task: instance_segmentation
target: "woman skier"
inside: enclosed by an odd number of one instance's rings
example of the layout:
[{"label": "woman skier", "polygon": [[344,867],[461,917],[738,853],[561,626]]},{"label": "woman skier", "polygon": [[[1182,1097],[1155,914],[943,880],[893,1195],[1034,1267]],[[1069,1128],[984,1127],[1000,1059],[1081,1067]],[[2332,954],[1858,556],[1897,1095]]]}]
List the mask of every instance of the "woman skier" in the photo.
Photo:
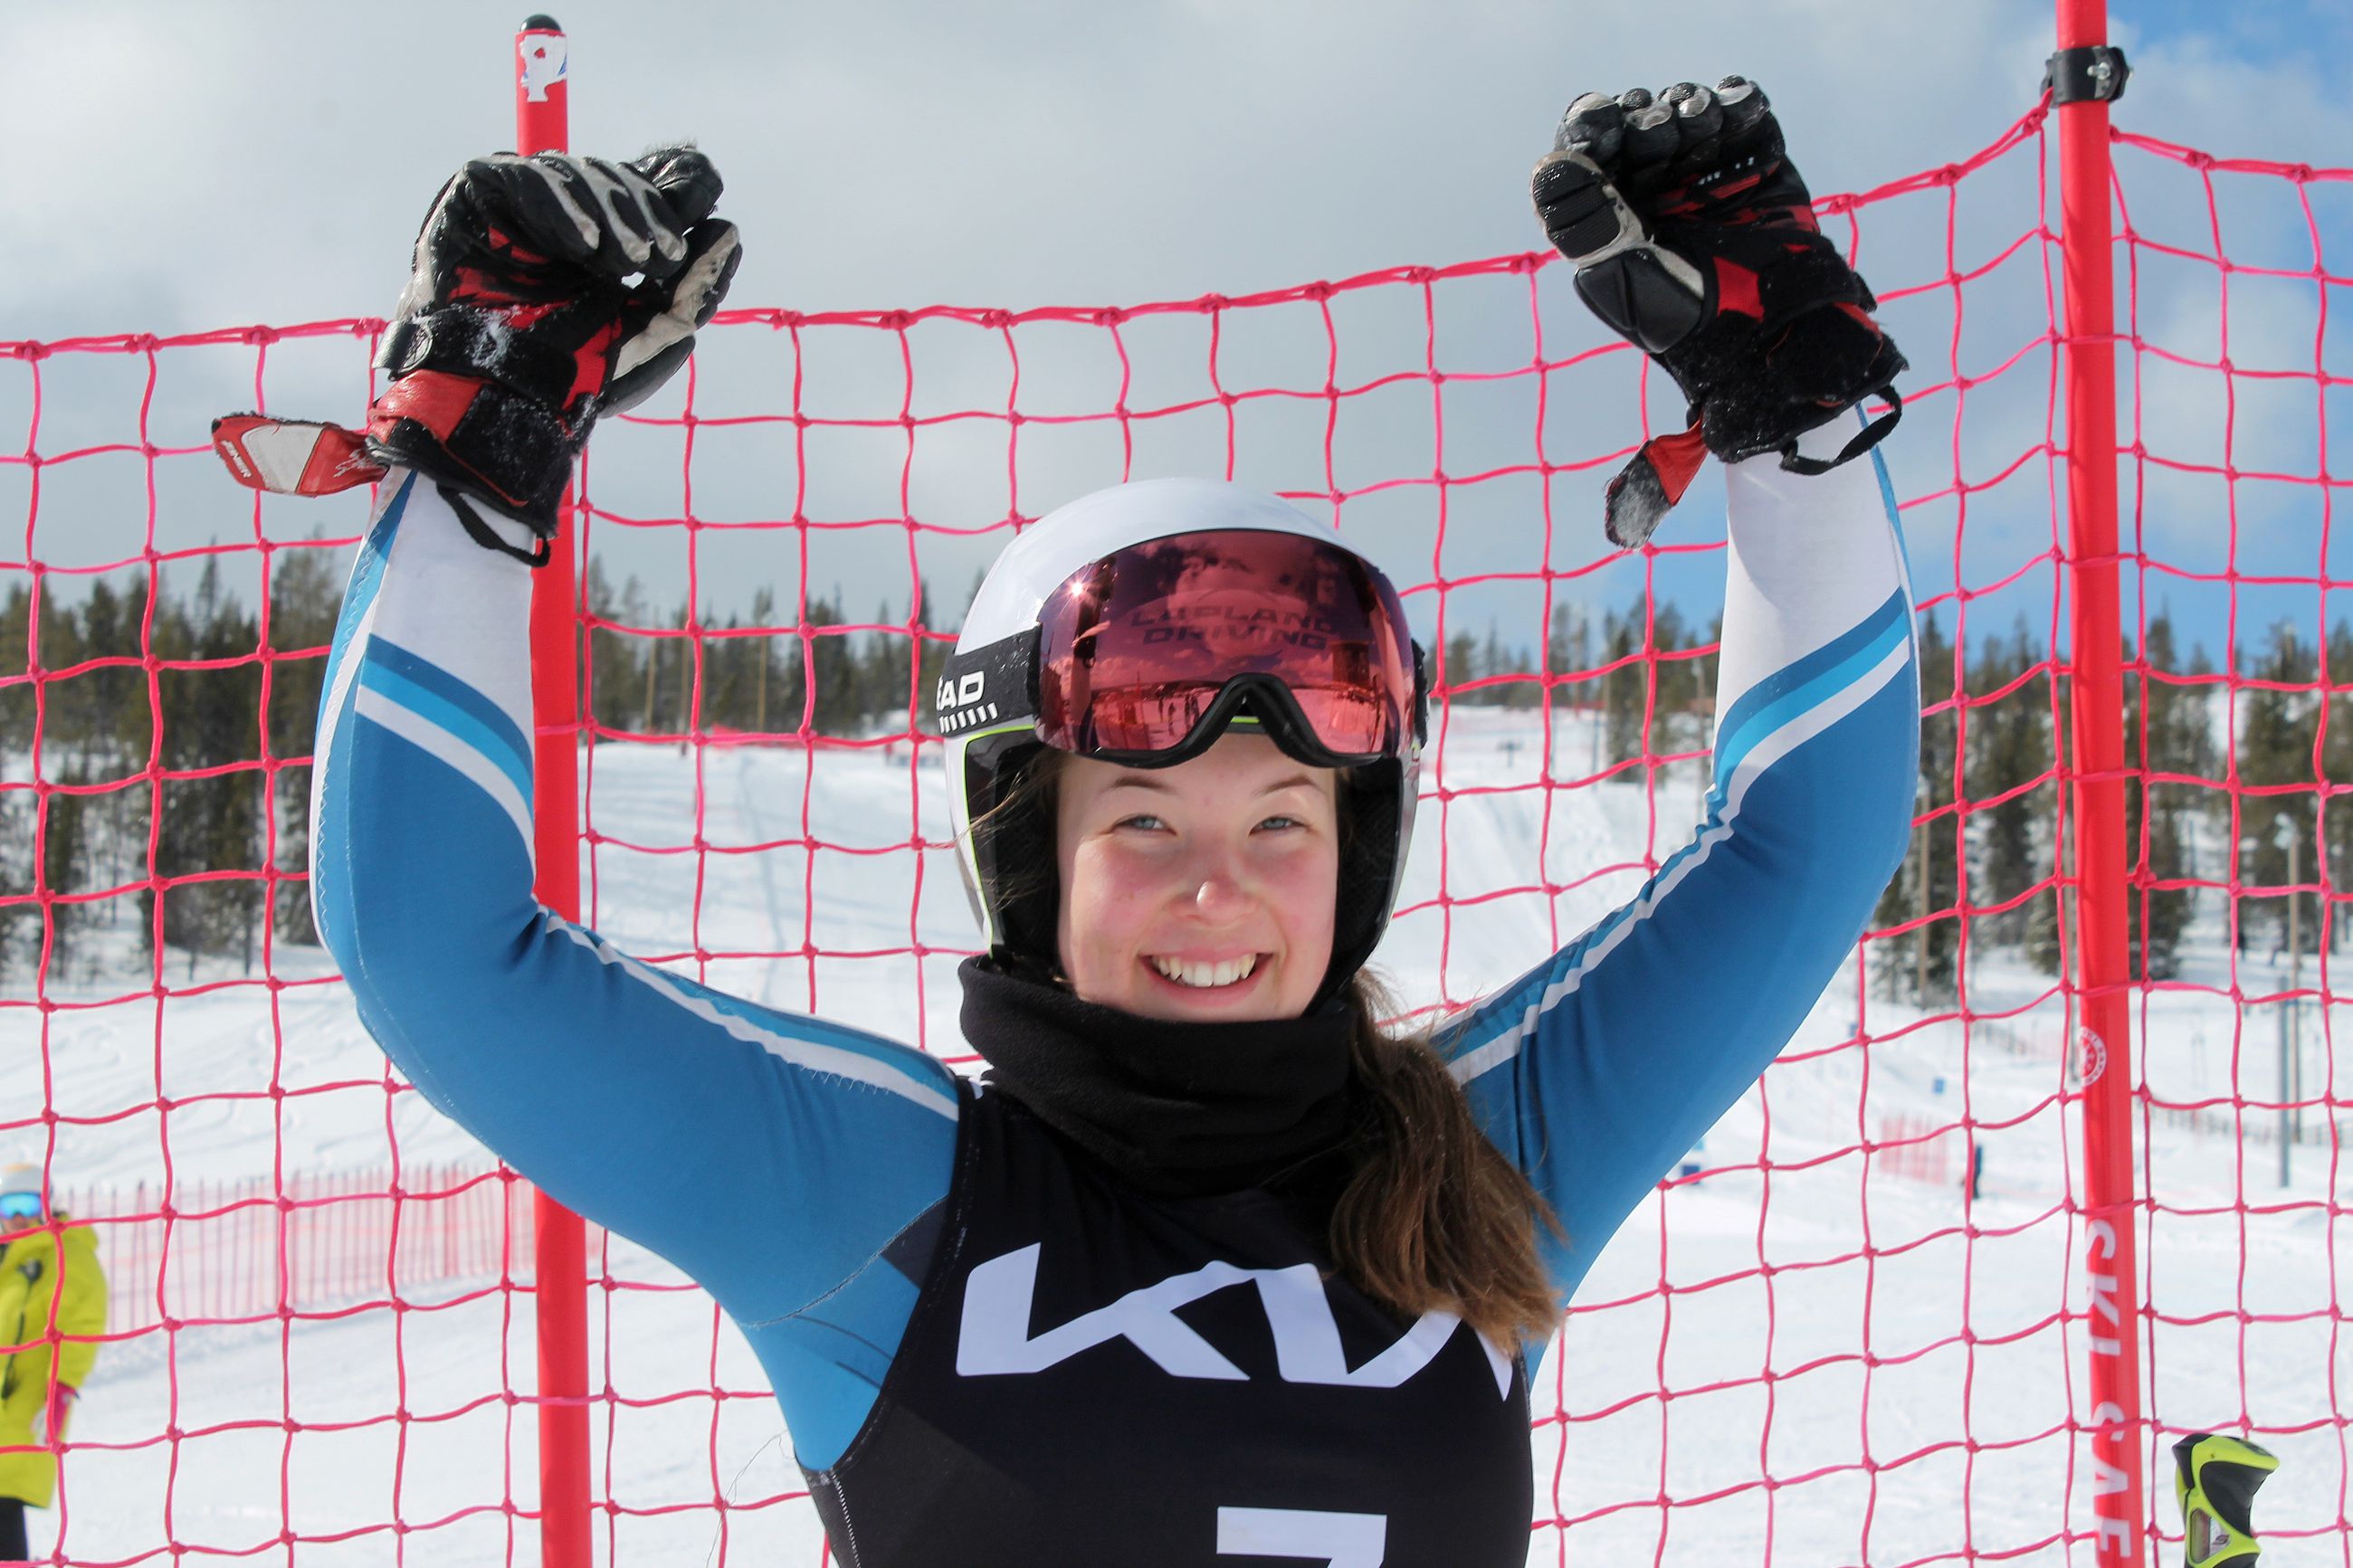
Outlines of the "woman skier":
[{"label": "woman skier", "polygon": [[1729,539],[1713,786],[1701,828],[1627,904],[1496,995],[1416,1038],[1389,1036],[1361,969],[1387,925],[1412,830],[1427,682],[1393,587],[1338,535],[1271,498],[1199,480],[1129,483],[1070,503],[1009,544],[976,597],[939,692],[954,816],[987,951],[963,965],[965,1036],[991,1066],[976,1082],[901,1044],[753,1004],[637,962],[533,900],[527,598],[572,461],[596,416],[639,399],[681,363],[734,269],[710,162],[682,147],[626,163],[543,154],[469,163],[430,212],[383,362],[396,377],[359,437],[241,417],[218,433],[240,477],[314,490],[383,470],[380,501],[349,586],[321,716],[312,888],[321,928],[383,1047],[427,1099],[566,1205],[663,1253],[727,1309],[768,1371],[839,1559],[851,1566],[1109,1564],[1199,1568],[1240,1558],[1456,1568],[1522,1563],[1531,1515],[1527,1382],[1559,1310],[1623,1216],[1775,1057],[1856,939],[1907,841],[1918,727],[1910,608],[1891,504],[1858,409],[1903,367],[1861,282],[1821,235],[1761,90],[1734,79],[1577,100],[1535,179],[1538,214],[1592,309],[1678,378],[1693,428],[1651,443],[1611,489],[1612,536],[1641,538],[1712,452],[1728,462]]}]

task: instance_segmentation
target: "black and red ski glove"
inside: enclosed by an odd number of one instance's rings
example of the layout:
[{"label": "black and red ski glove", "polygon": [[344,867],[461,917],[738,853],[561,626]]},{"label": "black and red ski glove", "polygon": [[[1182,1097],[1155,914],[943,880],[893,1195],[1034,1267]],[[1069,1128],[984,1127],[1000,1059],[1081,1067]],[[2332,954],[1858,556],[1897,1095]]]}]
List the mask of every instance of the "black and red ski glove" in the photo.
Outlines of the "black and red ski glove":
[{"label": "black and red ski glove", "polygon": [[[1607,533],[1620,547],[1641,543],[1684,492],[1707,451],[1728,462],[1778,451],[1787,469],[1814,473],[1862,455],[1892,428],[1901,412],[1892,384],[1907,363],[1873,318],[1874,297],[1820,229],[1763,89],[1739,77],[1725,77],[1714,89],[1681,82],[1655,97],[1645,89],[1581,95],[1566,112],[1552,152],[1536,165],[1531,193],[1549,239],[1577,268],[1574,284],[1588,306],[1610,327],[1652,356],[1674,378],[1690,405],[1689,429],[1649,440],[1608,489]],[[1877,395],[1892,405],[1830,463],[1799,456],[1796,438]]]},{"label": "black and red ski glove", "polygon": [[[562,489],[596,417],[636,405],[677,371],[725,293],[741,257],[735,226],[709,216],[723,189],[716,167],[693,147],[664,147],[628,163],[549,153],[474,159],[443,186],[415,243],[413,269],[377,358],[393,381],[371,407],[364,433],[244,414],[214,422],[215,445],[236,477],[255,488],[318,495],[370,480],[397,464],[522,522],[543,542],[554,537]],[[509,548],[461,509],[470,532],[491,548]]]}]

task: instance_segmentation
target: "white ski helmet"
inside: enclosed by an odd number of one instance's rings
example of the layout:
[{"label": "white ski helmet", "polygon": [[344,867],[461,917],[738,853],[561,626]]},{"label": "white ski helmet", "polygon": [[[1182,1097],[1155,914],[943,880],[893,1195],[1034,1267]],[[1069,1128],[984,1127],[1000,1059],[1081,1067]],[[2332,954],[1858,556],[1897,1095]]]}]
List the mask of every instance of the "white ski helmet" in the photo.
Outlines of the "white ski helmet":
[{"label": "white ski helmet", "polygon": [[1054,836],[1050,820],[999,810],[1018,780],[1050,748],[1137,766],[1174,765],[1201,752],[1232,724],[1260,727],[1299,761],[1340,770],[1341,862],[1332,959],[1318,1000],[1335,993],[1368,958],[1389,921],[1412,830],[1426,717],[1427,677],[1388,579],[1335,533],[1278,499],[1226,482],[1175,479],[1131,482],[1087,495],[1048,514],[1005,548],[978,591],[934,693],[961,869],[989,951],[1007,967],[1039,976],[1058,971]]}]

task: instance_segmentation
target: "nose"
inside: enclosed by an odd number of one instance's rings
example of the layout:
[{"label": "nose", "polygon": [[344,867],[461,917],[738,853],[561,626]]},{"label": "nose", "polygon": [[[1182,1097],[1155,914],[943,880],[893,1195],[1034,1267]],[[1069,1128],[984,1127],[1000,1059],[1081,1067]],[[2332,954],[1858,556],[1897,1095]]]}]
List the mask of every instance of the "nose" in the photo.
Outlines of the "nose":
[{"label": "nose", "polygon": [[1199,878],[1192,900],[1198,916],[1207,923],[1220,924],[1235,919],[1249,909],[1251,896],[1246,884],[1231,863],[1220,858],[1202,866],[1198,874]]}]

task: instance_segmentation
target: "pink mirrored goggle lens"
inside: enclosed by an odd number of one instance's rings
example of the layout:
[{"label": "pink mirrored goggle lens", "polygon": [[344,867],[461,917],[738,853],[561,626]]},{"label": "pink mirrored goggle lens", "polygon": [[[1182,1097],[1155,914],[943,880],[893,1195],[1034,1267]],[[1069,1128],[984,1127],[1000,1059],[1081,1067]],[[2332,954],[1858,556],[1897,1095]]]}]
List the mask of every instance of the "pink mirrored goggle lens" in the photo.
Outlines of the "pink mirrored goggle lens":
[{"label": "pink mirrored goggle lens", "polygon": [[1288,706],[1324,750],[1341,759],[1364,762],[1394,753],[1414,719],[1417,688],[1413,649],[1394,591],[1356,555],[1310,538],[1280,532],[1226,531],[1177,535],[1134,546],[1073,574],[1041,609],[1039,652],[1039,738],[1056,748],[1090,755],[1166,753],[1186,746],[1235,682]]}]

